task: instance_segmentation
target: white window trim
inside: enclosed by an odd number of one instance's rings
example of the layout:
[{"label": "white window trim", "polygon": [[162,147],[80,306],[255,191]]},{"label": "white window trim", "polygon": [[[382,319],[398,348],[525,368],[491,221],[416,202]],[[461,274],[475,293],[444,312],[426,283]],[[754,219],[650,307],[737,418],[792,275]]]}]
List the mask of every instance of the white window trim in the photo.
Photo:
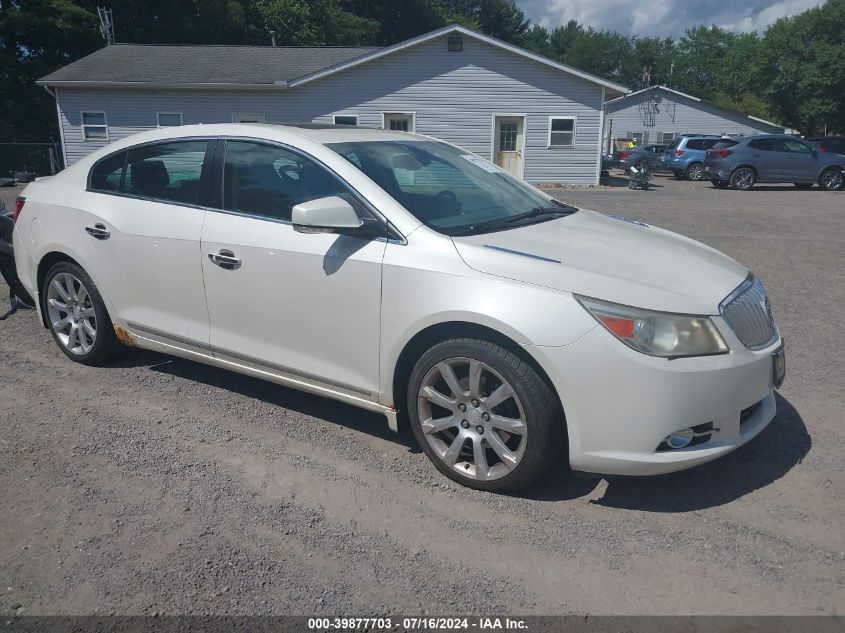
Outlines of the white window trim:
[{"label": "white window trim", "polygon": [[[576,147],[577,143],[577,116],[573,116],[553,115],[554,116],[549,116],[548,125],[547,148],[552,149],[572,149]],[[560,120],[558,119],[573,120],[572,139],[572,143],[569,145],[551,145],[552,125],[552,120]]]},{"label": "white window trim", "polygon": [[[87,110],[85,111],[80,111],[80,121],[84,142],[103,142],[101,141],[109,142],[109,129],[106,111],[99,111]],[[103,114],[104,125],[86,125],[84,122],[84,114]],[[105,128],[105,139],[95,138],[87,138],[86,129],[90,127],[97,128]]]},{"label": "white window trim", "polygon": [[[160,115],[177,115],[179,118],[179,126],[183,125],[183,114],[180,112],[156,112],[156,117],[157,127],[160,128],[162,127],[160,123]],[[167,127],[173,127],[171,126],[164,126]]]},{"label": "white window trim", "polygon": [[232,113],[232,123],[240,123],[239,119],[245,118],[256,119],[258,123],[265,123],[266,121],[264,112],[236,111]]},{"label": "white window trim", "polygon": [[382,111],[382,121],[381,125],[382,129],[387,130],[386,126],[386,122],[387,116],[392,115],[396,115],[409,116],[411,119],[409,128],[408,133],[415,133],[416,119],[416,111]]},{"label": "white window trim", "polygon": [[333,124],[337,124],[337,117],[355,118],[355,127],[359,126],[359,114],[352,114],[340,113],[338,114],[334,114],[332,120]]}]

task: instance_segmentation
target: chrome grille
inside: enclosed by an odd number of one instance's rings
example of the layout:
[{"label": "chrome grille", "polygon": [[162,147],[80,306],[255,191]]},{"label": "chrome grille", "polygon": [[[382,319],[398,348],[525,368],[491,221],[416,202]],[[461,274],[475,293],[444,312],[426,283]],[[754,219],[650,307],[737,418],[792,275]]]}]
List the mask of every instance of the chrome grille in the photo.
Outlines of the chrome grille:
[{"label": "chrome grille", "polygon": [[748,278],[719,305],[721,315],[744,345],[752,350],[761,349],[772,343],[777,337],[777,331],[767,293],[762,281],[750,274]]}]

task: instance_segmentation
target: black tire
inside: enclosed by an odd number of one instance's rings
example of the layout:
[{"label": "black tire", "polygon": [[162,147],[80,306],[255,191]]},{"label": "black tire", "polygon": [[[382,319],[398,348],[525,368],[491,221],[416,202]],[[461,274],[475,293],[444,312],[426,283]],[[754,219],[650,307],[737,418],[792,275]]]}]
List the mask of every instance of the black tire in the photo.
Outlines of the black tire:
[{"label": "black tire", "polygon": [[[407,399],[410,424],[419,445],[440,472],[464,486],[485,491],[515,490],[526,486],[548,469],[566,445],[565,421],[558,399],[549,384],[535,370],[532,366],[504,347],[485,340],[469,338],[457,338],[438,343],[423,354],[414,367],[409,380]],[[495,371],[508,383],[521,404],[527,431],[521,441],[525,443],[524,451],[517,465],[506,475],[497,479],[484,481],[462,474],[445,463],[430,444],[422,428],[418,398],[424,379],[437,364],[448,359],[470,359],[479,361]]]},{"label": "black tire", "polygon": [[[65,261],[55,264],[50,268],[45,276],[40,295],[42,312],[47,320],[49,329],[57,345],[64,354],[74,361],[86,365],[96,365],[104,362],[113,357],[124,348],[118,340],[103,300],[93,281],[83,269],[74,263]],[[96,321],[96,336],[90,350],[85,353],[75,353],[68,349],[50,323],[48,308],[48,292],[50,285],[56,277],[63,273],[67,273],[75,277],[84,284],[93,307]]]},{"label": "black tire", "polygon": [[820,176],[819,180],[819,184],[822,189],[826,191],[839,191],[843,189],[843,185],[845,185],[845,174],[843,174],[843,170],[840,168],[831,167],[824,170]]},{"label": "black tire", "polygon": [[714,179],[712,183],[714,187],[720,189],[724,189],[728,188],[729,184],[729,182],[724,180]]},{"label": "black tire", "polygon": [[694,162],[689,164],[684,172],[684,176],[687,180],[694,181],[701,181],[703,174],[703,164],[699,162]]},{"label": "black tire", "polygon": [[756,173],[749,167],[740,167],[735,170],[731,176],[730,182],[731,188],[743,191],[747,191],[751,189],[756,181]]},{"label": "black tire", "polygon": [[683,171],[675,170],[673,170],[673,174],[675,178],[679,180],[683,180],[685,176]]},{"label": "black tire", "polygon": [[813,184],[814,183],[793,183],[795,187],[801,190],[806,190],[812,188]]}]

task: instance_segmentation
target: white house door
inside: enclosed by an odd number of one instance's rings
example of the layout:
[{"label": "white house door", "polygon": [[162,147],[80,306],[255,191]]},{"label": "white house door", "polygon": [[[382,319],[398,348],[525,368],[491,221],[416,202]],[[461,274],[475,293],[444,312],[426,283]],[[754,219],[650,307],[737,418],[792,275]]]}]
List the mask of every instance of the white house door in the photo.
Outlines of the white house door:
[{"label": "white house door", "polygon": [[395,131],[414,132],[414,115],[410,113],[384,113],[384,129]]},{"label": "white house door", "polygon": [[523,174],[524,123],[524,117],[502,116],[495,117],[494,162],[515,177],[522,178]]}]

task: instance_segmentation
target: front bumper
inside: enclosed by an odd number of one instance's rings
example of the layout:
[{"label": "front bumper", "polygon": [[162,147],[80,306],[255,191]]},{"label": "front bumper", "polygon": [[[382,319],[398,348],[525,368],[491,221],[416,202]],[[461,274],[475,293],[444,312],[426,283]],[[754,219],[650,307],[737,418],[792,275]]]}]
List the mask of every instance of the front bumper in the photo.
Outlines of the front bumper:
[{"label": "front bumper", "polygon": [[[628,348],[599,325],[569,347],[531,347],[551,377],[563,401],[569,435],[569,457],[572,470],[613,475],[658,475],[684,469],[713,460],[743,445],[763,430],[774,417],[776,409],[772,380],[772,353],[781,343],[780,338],[767,349],[754,352],[744,347],[719,317],[712,317],[731,348],[730,353],[714,356],[669,360],[647,356]],[[707,441],[681,449],[659,451],[658,446],[670,433],[709,423],[716,429]]]}]

